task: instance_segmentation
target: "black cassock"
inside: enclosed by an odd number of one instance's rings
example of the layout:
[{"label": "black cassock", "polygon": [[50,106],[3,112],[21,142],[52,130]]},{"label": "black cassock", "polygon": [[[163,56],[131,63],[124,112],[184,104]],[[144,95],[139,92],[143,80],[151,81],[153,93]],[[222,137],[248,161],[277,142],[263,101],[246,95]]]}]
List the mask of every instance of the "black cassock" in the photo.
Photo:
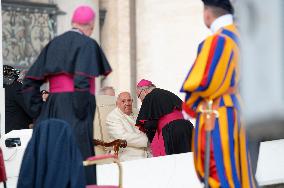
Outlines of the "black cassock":
[{"label": "black cassock", "polygon": [[[142,126],[146,133],[151,143],[157,130],[158,122],[162,117],[173,112],[175,110],[181,111],[182,107],[182,100],[177,96],[169,91],[157,88],[155,88],[148,94],[147,94],[142,103],[136,123],[138,126]],[[162,129],[162,133],[164,140],[164,144],[166,155],[175,154],[189,152],[191,151],[191,145],[193,125],[190,121],[183,119],[178,119],[172,121],[165,125]]]},{"label": "black cassock", "polygon": [[[46,119],[53,118],[61,119],[67,121],[71,126],[76,139],[77,144],[81,152],[83,159],[94,155],[94,148],[92,143],[93,135],[93,122],[95,110],[95,96],[90,93],[90,79],[102,75],[106,75],[111,72],[111,68],[103,52],[97,42],[76,30],[71,30],[55,38],[45,46],[41,53],[26,75],[24,80],[23,91],[25,98],[25,103],[33,113],[34,117],[39,122]],[[43,83],[56,75],[67,75],[73,79],[74,91],[66,92],[50,92],[49,96],[46,102],[43,103],[40,92],[40,87]],[[85,167],[86,173],[87,184],[95,184],[96,182],[95,167]],[[63,88],[64,86],[59,79],[56,85]]]}]

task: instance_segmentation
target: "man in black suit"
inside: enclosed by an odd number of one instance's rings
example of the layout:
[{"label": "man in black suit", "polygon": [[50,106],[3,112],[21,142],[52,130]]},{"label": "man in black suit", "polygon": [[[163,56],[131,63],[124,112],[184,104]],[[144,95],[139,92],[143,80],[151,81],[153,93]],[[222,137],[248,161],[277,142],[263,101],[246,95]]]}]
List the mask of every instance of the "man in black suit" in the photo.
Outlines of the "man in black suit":
[{"label": "man in black suit", "polygon": [[19,76],[19,71],[10,66],[6,65],[3,66],[4,72],[3,74],[4,76],[5,100],[5,133],[7,133],[13,130],[28,129],[30,124],[32,124],[32,119],[26,107],[25,106],[23,96],[21,92],[22,83],[21,83],[17,80]]}]

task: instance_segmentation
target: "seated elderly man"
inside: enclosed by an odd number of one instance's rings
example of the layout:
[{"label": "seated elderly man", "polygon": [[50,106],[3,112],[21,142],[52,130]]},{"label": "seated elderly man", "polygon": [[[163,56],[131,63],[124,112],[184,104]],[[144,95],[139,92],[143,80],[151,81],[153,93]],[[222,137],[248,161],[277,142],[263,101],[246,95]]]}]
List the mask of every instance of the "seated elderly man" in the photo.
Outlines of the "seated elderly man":
[{"label": "seated elderly man", "polygon": [[116,107],[107,117],[106,122],[106,126],[111,140],[119,139],[123,139],[127,141],[127,148],[121,148],[119,152],[119,157],[120,161],[132,160],[137,159],[146,158],[148,151],[148,140],[147,136],[136,127],[135,124],[138,113],[133,111],[132,105],[133,101],[129,92],[121,92],[118,96],[116,103]]}]

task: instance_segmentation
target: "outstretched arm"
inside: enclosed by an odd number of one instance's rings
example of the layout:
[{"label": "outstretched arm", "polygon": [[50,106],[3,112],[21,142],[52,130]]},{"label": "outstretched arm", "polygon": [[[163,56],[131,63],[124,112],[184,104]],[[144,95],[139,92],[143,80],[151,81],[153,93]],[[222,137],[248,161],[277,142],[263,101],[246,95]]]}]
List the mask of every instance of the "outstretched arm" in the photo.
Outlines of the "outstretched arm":
[{"label": "outstretched arm", "polygon": [[[142,132],[136,133],[138,132],[131,132],[127,131],[124,127],[123,122],[118,119],[116,119],[108,117],[106,121],[106,124],[109,135],[115,139],[122,139],[127,141],[127,146],[135,147],[140,148],[147,147],[148,140],[146,135]],[[128,125],[131,126],[133,125]],[[126,124],[125,126],[127,126]]]},{"label": "outstretched arm", "polygon": [[157,124],[158,124],[157,120],[149,120],[145,121],[139,121],[139,123],[135,125],[139,128],[140,131],[144,132],[147,136],[150,143],[151,143],[155,135],[157,128]]}]

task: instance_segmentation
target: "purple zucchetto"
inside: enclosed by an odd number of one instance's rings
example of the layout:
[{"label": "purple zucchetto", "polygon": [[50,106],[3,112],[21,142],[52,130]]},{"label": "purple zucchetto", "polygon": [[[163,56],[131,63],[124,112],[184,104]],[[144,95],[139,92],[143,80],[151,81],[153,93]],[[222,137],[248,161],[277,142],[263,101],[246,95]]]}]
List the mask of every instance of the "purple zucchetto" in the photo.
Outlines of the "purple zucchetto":
[{"label": "purple zucchetto", "polygon": [[141,80],[137,83],[137,87],[142,87],[149,86],[153,85],[151,81],[144,79]]},{"label": "purple zucchetto", "polygon": [[72,19],[72,23],[84,24],[82,25],[84,25],[89,23],[93,21],[94,20],[95,20],[96,15],[94,10],[89,6],[80,6],[76,8],[73,14]]}]

